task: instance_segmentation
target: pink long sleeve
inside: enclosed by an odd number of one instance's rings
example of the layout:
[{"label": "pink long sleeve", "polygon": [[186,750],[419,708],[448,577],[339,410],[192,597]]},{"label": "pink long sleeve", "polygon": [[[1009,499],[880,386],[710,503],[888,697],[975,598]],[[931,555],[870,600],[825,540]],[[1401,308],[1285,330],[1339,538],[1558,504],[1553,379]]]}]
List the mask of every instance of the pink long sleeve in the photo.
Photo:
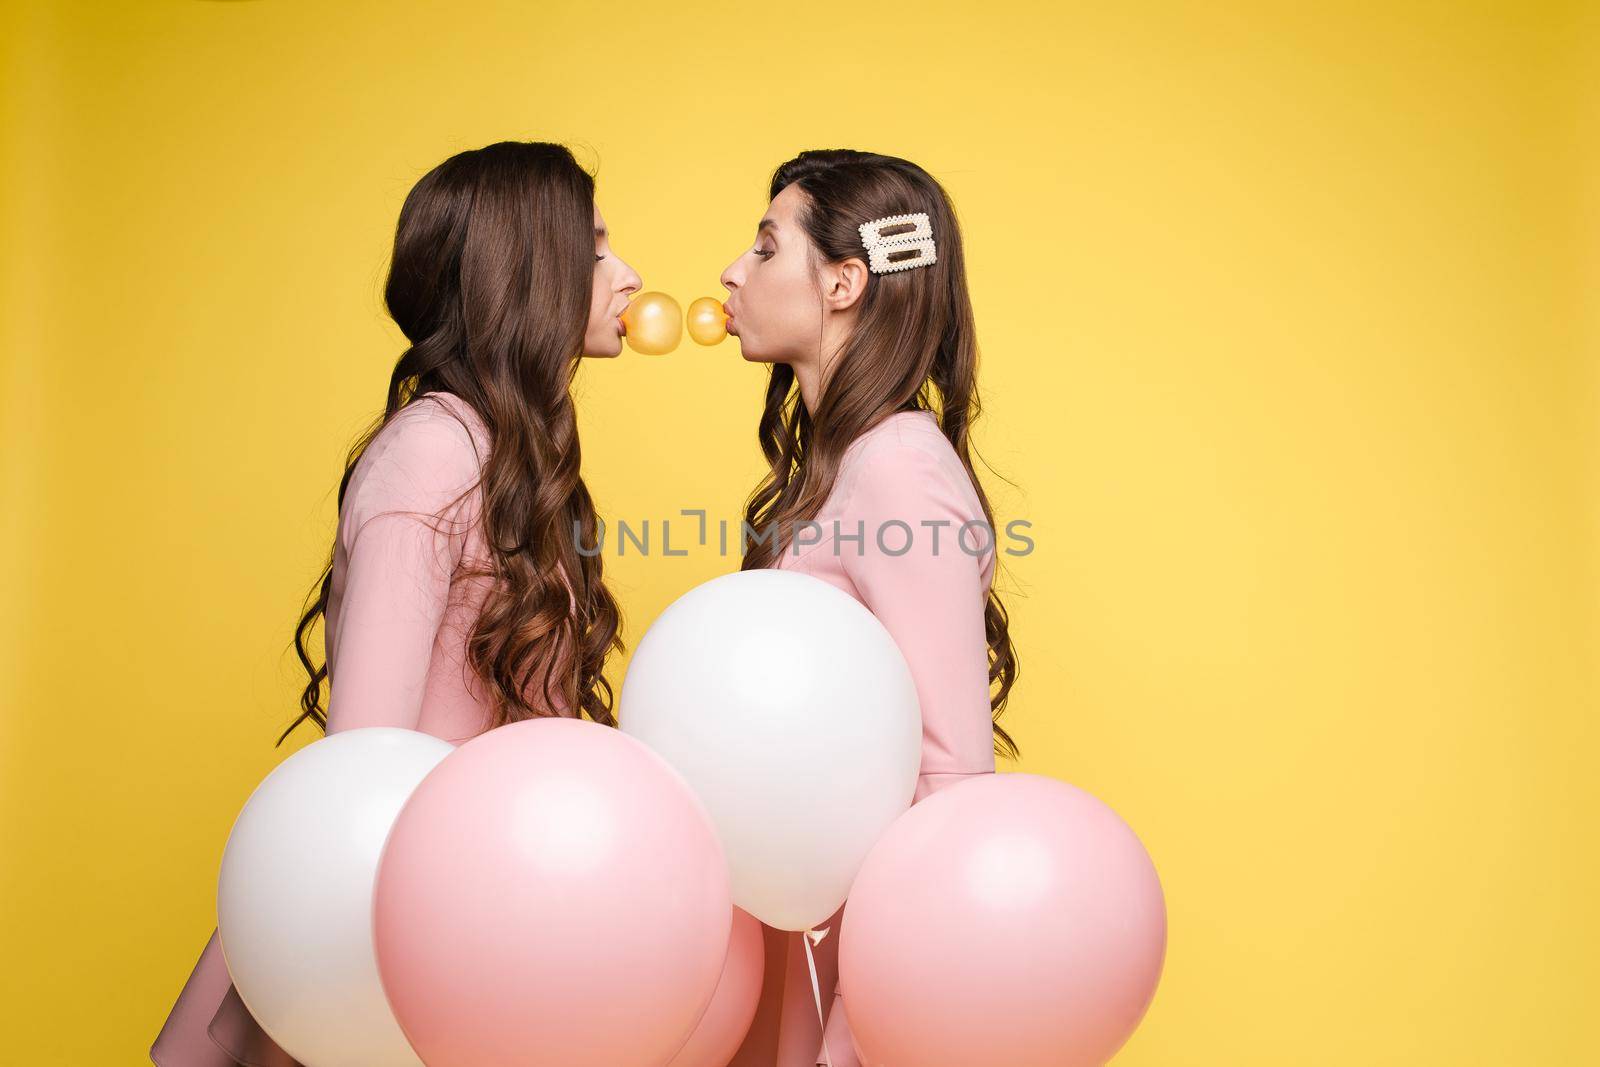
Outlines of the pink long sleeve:
[{"label": "pink long sleeve", "polygon": [[[328,733],[377,725],[413,728],[459,744],[487,728],[490,714],[463,667],[462,636],[477,614],[485,586],[456,572],[461,560],[482,558],[481,495],[471,489],[490,441],[485,425],[468,404],[448,392],[428,392],[410,402],[371,440],[351,474],[340,508],[326,618],[327,661],[331,686]],[[214,930],[149,1053],[160,1067],[233,1067],[237,1064],[299,1066],[256,1022],[233,986]]]},{"label": "pink long sleeve", "polygon": [[[971,775],[995,771],[984,610],[993,564],[993,537],[986,527],[962,527],[984,519],[963,467],[952,470],[953,454],[940,438],[935,452],[914,439],[897,438],[875,443],[852,464],[859,470],[839,520],[841,539],[861,530],[861,543],[845,542],[837,549],[844,570],[863,602],[887,628],[911,668],[923,717],[922,763],[913,803]],[[844,1007],[845,991],[837,985],[823,1038],[834,1067],[858,1067],[859,1061]]]},{"label": "pink long sleeve", "polygon": [[[995,770],[984,609],[995,566],[994,540],[984,523],[983,505],[969,472],[929,410],[896,411],[861,434],[845,450],[833,488],[811,524],[796,529],[774,566],[827,581],[871,610],[893,637],[913,676],[924,720],[921,764],[914,802],[959,781]],[[850,936],[848,901],[839,933],[816,946],[819,990],[824,1001],[825,1026],[818,1028],[801,933],[789,933],[780,942],[793,968],[768,973],[753,1027],[732,1063],[738,1067],[807,1067],[824,1062],[823,1043],[834,1067],[860,1067],[834,962],[840,941]],[[967,524],[966,550],[955,539]]]},{"label": "pink long sleeve", "polygon": [[477,493],[468,493],[454,509],[446,508],[478,478],[478,457],[466,428],[434,404],[422,402],[405,409],[373,442],[352,478],[341,513],[336,552],[344,554],[337,614],[330,610],[327,632],[330,685],[328,733],[379,725],[418,729],[436,640],[450,603],[452,573],[461,561]]},{"label": "pink long sleeve", "polygon": [[963,524],[984,521],[967,484],[954,485],[947,465],[934,453],[914,441],[888,441],[860,457],[860,472],[842,512],[841,533],[850,534],[863,522],[862,544],[844,543],[839,549],[842,566],[863,601],[891,634],[911,669],[923,718],[923,750],[916,800],[965,776],[995,771],[984,612],[993,537],[983,528],[972,526],[962,535]]}]

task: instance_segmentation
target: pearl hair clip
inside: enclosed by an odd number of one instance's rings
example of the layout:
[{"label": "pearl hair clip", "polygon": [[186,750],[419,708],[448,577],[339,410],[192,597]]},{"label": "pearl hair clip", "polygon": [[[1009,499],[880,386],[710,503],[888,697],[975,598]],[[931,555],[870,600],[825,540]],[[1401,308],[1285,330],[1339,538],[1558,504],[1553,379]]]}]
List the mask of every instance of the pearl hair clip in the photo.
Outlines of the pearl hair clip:
[{"label": "pearl hair clip", "polygon": [[[934,264],[937,260],[936,247],[928,214],[922,212],[883,217],[858,226],[864,248],[869,252],[869,270],[873,273],[886,273]],[[883,230],[908,225],[914,226],[910,231],[885,236]],[[890,260],[891,253],[916,252],[914,256]]]}]

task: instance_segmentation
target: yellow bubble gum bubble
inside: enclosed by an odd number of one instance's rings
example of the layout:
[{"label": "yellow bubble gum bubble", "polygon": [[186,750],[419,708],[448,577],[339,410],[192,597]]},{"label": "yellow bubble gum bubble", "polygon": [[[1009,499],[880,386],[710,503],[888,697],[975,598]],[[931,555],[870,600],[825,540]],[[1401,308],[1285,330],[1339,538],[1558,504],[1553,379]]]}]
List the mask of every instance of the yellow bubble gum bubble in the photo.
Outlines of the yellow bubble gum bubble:
[{"label": "yellow bubble gum bubble", "polygon": [[626,344],[636,352],[647,355],[663,355],[672,351],[680,344],[683,330],[682,310],[676,300],[664,293],[648,292],[637,295],[621,316],[625,329]]},{"label": "yellow bubble gum bubble", "polygon": [[710,296],[697,299],[690,304],[687,314],[687,329],[692,340],[701,345],[714,345],[722,341],[727,335],[726,324],[728,317],[721,303]]}]

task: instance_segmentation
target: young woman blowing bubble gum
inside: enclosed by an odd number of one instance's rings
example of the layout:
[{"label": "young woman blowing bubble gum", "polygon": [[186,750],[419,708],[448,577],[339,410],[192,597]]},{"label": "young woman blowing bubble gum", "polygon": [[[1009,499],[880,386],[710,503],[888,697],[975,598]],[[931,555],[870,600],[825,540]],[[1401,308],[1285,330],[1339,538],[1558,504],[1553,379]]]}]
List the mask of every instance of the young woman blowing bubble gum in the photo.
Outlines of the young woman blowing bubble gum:
[{"label": "young woman blowing bubble gum", "polygon": [[[911,667],[923,718],[922,764],[913,803],[966,777],[994,772],[996,749],[1015,759],[1017,747],[996,721],[1019,672],[1005,610],[991,589],[996,547],[991,510],[971,465],[968,429],[978,413],[975,333],[956,218],[943,188],[924,170],[904,159],[850,150],[807,151],[776,169],[754,245],[722,274],[729,332],[738,336],[745,360],[772,364],[758,436],[772,469],[750,499],[745,520],[757,537],[745,553],[743,569],[774,567],[812,574],[854,596],[884,623]],[[765,929],[769,975],[754,1022],[731,1067],[848,1067],[857,1062],[837,983],[838,936],[821,940],[816,954],[827,1018],[825,1056],[801,934]],[[844,908],[826,924],[837,930]]]},{"label": "young woman blowing bubble gum", "polygon": [[[338,527],[328,566],[295,633],[295,647],[309,675],[294,727],[307,719],[327,733],[376,725],[420,730],[458,744],[501,724],[546,715],[580,716],[614,727],[612,693],[601,672],[609,652],[620,649],[617,606],[602,580],[600,556],[579,554],[576,545],[597,543],[595,511],[582,478],[571,383],[580,355],[616,357],[622,344],[618,315],[641,284],[637,273],[610,250],[592,179],[559,144],[503,142],[453,156],[419,180],[401,208],[385,296],[388,310],[410,343],[391,373],[383,416],[351,450],[340,485]],[[299,1067],[257,1024],[233,988],[214,931],[149,1054],[159,1067]],[[326,663],[315,667],[306,639],[319,615],[325,619]],[[327,712],[321,704],[323,680],[330,686]]]}]

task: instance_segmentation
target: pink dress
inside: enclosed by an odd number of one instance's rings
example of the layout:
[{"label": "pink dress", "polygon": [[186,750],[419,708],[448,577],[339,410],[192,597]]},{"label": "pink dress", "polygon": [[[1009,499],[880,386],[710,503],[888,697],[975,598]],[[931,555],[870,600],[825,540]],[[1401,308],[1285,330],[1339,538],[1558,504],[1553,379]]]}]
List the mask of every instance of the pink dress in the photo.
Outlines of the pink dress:
[{"label": "pink dress", "polygon": [[[923,718],[922,765],[913,803],[968,776],[995,771],[984,609],[994,570],[994,540],[968,473],[930,412],[894,413],[852,442],[842,460],[834,488],[818,514],[815,527],[802,526],[777,566],[825,579],[870,608],[894,638],[913,674]],[[801,934],[763,927],[768,970],[753,1026],[729,1067],[808,1067],[823,1062],[821,1032]],[[859,1065],[836,981],[841,909],[828,922],[831,933],[814,949],[826,1018],[827,1048],[834,1067]]]},{"label": "pink dress", "polygon": [[[443,509],[478,479],[481,461],[488,457],[489,434],[474,410],[454,394],[430,391],[406,406],[372,441],[355,466],[339,516],[325,633],[330,684],[328,733],[379,725],[420,730],[459,745],[487,729],[491,710],[465,660],[465,639],[488,589],[487,579],[456,576],[459,563],[487,559],[480,525],[481,495],[474,489],[451,512]],[[162,1067],[298,1067],[297,1062],[272,1041],[249,1013],[232,984],[214,930],[150,1051],[151,1060]],[[566,713],[558,697],[551,705]]]},{"label": "pink dress", "polygon": [[[341,510],[326,631],[331,685],[329,732],[371,725],[407,726],[459,743],[484,730],[489,712],[464,664],[462,643],[484,589],[450,574],[460,559],[481,557],[484,542],[473,518],[481,502],[475,493],[467,497],[456,534],[438,535],[404,512],[435,513],[476,477],[479,457],[487,455],[487,435],[472,409],[450,394],[426,394],[385,427],[359,461]],[[815,531],[806,529],[778,566],[813,574],[857,598],[882,620],[911,665],[924,718],[924,749],[916,800],[965,776],[994,771],[982,605],[993,573],[993,537],[982,552],[965,551],[954,540],[963,523],[982,521],[982,512],[965,469],[928,414],[907,412],[891,416],[850,445]],[[232,987],[214,931],[150,1053],[159,1067],[300,1067],[255,1022]],[[821,1039],[801,935],[764,927],[768,968],[753,1027],[728,1067],[807,1067],[821,1061]],[[832,1061],[838,1067],[857,1063],[836,984],[840,911],[829,923],[834,932],[816,948]],[[974,532],[967,545],[983,544],[983,534]],[[466,420],[470,436],[450,415]],[[847,540],[860,527],[862,542]]]}]

